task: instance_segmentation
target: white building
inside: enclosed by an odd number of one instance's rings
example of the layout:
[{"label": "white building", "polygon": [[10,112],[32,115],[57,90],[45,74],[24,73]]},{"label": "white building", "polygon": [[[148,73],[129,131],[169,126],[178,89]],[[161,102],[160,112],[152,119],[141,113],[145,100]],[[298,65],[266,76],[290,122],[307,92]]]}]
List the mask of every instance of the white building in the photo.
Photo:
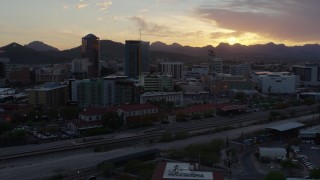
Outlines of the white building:
[{"label": "white building", "polygon": [[[221,180],[219,178],[215,177],[215,174],[211,171],[200,171],[198,170],[199,168],[197,163],[193,164],[187,163],[179,163],[165,162],[167,163],[162,162],[163,165],[160,165],[161,168],[157,168],[156,170],[164,168],[163,170],[159,170],[160,173],[155,173],[152,178],[152,180],[165,179],[170,179],[179,180],[177,179],[186,180],[215,180],[213,179]],[[163,173],[163,175],[162,175],[162,171]],[[158,177],[161,176],[163,177]]]},{"label": "white building", "polygon": [[178,79],[182,78],[183,72],[183,63],[181,62],[173,62],[165,61],[161,61],[159,62],[158,63],[158,72],[160,72],[160,73],[172,76],[172,78],[177,79]]},{"label": "white building", "polygon": [[215,59],[211,60],[210,65],[210,71],[212,72],[219,73],[223,73],[223,60],[220,58],[213,58]]},{"label": "white building", "polygon": [[262,93],[276,93],[289,94],[296,93],[297,84],[297,77],[296,75],[292,75],[286,72],[263,72],[265,73],[258,74],[256,78],[256,82],[258,86]]},{"label": "white building", "polygon": [[191,70],[193,73],[197,73],[201,75],[207,75],[209,72],[209,67],[207,66],[199,65],[195,65],[197,66],[193,66]]},{"label": "white building", "polygon": [[146,102],[149,100],[155,100],[159,101],[164,100],[167,102],[172,102],[176,105],[180,106],[183,105],[183,93],[181,92],[148,92],[141,95],[140,96],[140,104],[148,103]]},{"label": "white building", "polygon": [[320,75],[319,68],[320,68],[319,64],[315,63],[311,64],[299,65],[293,65],[292,69],[294,74],[298,76],[299,76],[300,84],[301,85],[306,87],[311,86],[319,86],[320,84]]},{"label": "white building", "polygon": [[230,65],[230,71],[231,75],[239,76],[240,75],[244,76],[245,75],[249,75],[251,72],[251,65],[248,63],[244,64],[240,64],[234,65]]},{"label": "white building", "polygon": [[287,153],[285,148],[274,148],[260,147],[259,150],[260,157],[266,157],[272,159],[285,159]]}]

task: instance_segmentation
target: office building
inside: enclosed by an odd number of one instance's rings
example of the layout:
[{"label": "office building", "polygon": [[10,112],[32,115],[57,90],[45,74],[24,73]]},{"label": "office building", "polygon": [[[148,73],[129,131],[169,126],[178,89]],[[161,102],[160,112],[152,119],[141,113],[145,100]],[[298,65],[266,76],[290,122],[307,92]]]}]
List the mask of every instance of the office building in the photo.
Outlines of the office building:
[{"label": "office building", "polygon": [[157,70],[159,73],[169,75],[173,77],[171,78],[177,79],[181,79],[183,74],[183,63],[181,62],[173,62],[165,61],[161,61],[159,62],[158,63],[158,70]]},{"label": "office building", "polygon": [[149,73],[149,42],[138,41],[132,40],[127,40],[125,43],[125,66],[124,71],[125,69],[125,74],[128,78],[132,78],[136,79],[141,75],[145,73]]},{"label": "office building", "polygon": [[146,76],[141,76],[140,80],[142,85],[144,88],[144,92],[163,92],[161,91],[168,92],[173,91],[173,82],[171,77],[166,75],[148,75]]},{"label": "office building", "polygon": [[210,61],[210,66],[209,66],[211,74],[212,73],[223,73],[223,60],[220,58],[214,58],[214,59]]},{"label": "office building", "polygon": [[273,93],[280,94],[278,93],[285,94],[291,94],[296,93],[296,89],[298,85],[297,82],[297,76],[286,72],[264,72],[264,73],[259,74],[256,82],[258,87],[261,91],[263,93],[270,93],[275,94]]},{"label": "office building", "polygon": [[88,63],[88,77],[98,77],[100,74],[100,43],[99,38],[92,34],[88,34],[88,35],[82,38],[81,54],[81,58],[86,58],[89,60]]},{"label": "office building", "polygon": [[71,73],[72,71],[72,77],[76,79],[84,79],[88,77],[88,68],[89,62],[88,64],[89,59],[85,58],[83,59],[74,59],[72,62]]},{"label": "office building", "polygon": [[234,65],[230,65],[230,71],[231,75],[238,76],[249,76],[251,72],[251,65],[248,63],[244,64],[240,64]]},{"label": "office building", "polygon": [[68,85],[66,85],[58,83],[47,83],[37,88],[31,89],[27,89],[29,103],[30,105],[46,107],[46,108],[51,107],[58,107],[66,105],[68,101],[69,93],[68,89]]},{"label": "office building", "polygon": [[70,85],[71,91],[71,101],[78,103],[79,106],[84,107],[92,106],[95,107],[106,107],[118,104],[131,103],[139,103],[139,97],[142,90],[134,81],[128,79],[124,76],[109,76],[102,78],[92,79],[76,80],[70,81],[71,87]]}]

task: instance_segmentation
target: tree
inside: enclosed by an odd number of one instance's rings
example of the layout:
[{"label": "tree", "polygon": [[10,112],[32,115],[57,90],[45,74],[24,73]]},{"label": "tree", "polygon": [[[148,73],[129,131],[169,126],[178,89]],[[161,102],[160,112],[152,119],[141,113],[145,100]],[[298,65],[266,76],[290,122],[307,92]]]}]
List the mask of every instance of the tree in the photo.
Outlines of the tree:
[{"label": "tree", "polygon": [[310,178],[315,179],[320,179],[320,169],[313,169],[311,170],[310,171],[310,175],[309,173]]},{"label": "tree", "polygon": [[177,92],[183,91],[183,88],[177,84],[174,84],[173,89],[176,93]]},{"label": "tree", "polygon": [[300,167],[298,165],[292,161],[292,159],[287,159],[282,161],[281,160],[281,165],[282,169],[287,170],[285,171],[289,171],[289,174],[292,175],[292,169]]},{"label": "tree", "polygon": [[316,144],[320,144],[320,133],[317,133],[315,137],[315,142]]},{"label": "tree", "polygon": [[264,180],[284,180],[286,179],[283,173],[281,172],[276,172],[272,171],[274,172],[270,172],[265,176]]},{"label": "tree", "polygon": [[176,115],[176,120],[179,121],[187,121],[188,119],[188,115],[182,112],[178,113]]},{"label": "tree", "polygon": [[115,130],[120,129],[123,125],[124,122],[120,118],[117,112],[108,112],[107,114],[106,112],[106,116],[105,114],[103,118],[103,123],[105,127],[109,127],[111,129]]},{"label": "tree", "polygon": [[234,97],[234,99],[241,100],[243,100],[245,97],[246,96],[242,93],[237,93]]},{"label": "tree", "polygon": [[315,99],[310,97],[305,99],[304,99],[303,103],[306,105],[310,106],[316,103]]},{"label": "tree", "polygon": [[61,116],[68,120],[70,120],[78,118],[78,116],[80,112],[81,109],[77,107],[64,107],[61,111]]},{"label": "tree", "polygon": [[4,122],[0,122],[0,135],[12,129],[12,128],[8,123]]},{"label": "tree", "polygon": [[107,76],[115,73],[115,70],[111,68],[101,67],[101,71],[99,72],[101,72],[101,76]]},{"label": "tree", "polygon": [[161,136],[160,141],[163,142],[169,142],[173,140],[173,137],[171,133],[163,133]]},{"label": "tree", "polygon": [[99,165],[98,168],[102,174],[106,177],[110,176],[116,169],[115,165],[113,163],[109,162],[105,162],[105,163]]}]

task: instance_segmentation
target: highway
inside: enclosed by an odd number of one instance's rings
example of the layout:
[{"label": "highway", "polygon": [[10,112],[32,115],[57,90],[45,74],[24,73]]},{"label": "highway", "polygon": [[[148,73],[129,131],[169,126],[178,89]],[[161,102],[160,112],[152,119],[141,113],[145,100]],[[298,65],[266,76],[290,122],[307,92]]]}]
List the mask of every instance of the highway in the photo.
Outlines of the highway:
[{"label": "highway", "polygon": [[119,148],[105,152],[101,152],[97,153],[92,151],[76,152],[71,151],[68,155],[56,153],[51,156],[45,156],[29,157],[3,162],[0,161],[0,172],[2,180],[18,180],[22,179],[26,180],[31,179],[42,179],[45,177],[60,173],[82,171],[83,168],[94,167],[99,163],[114,158],[119,157],[133,153],[155,148],[164,149],[178,148],[179,149],[191,144],[200,143],[206,143],[216,138],[224,139],[228,136],[230,139],[238,137],[243,132],[248,133],[266,128],[267,127],[288,122],[296,122],[297,120],[302,121],[306,119],[311,119],[314,115],[309,115],[307,116],[279,121],[266,124],[262,124],[234,129],[218,133],[197,136],[182,140],[166,143],[157,143],[147,147],[141,144],[130,147]]}]

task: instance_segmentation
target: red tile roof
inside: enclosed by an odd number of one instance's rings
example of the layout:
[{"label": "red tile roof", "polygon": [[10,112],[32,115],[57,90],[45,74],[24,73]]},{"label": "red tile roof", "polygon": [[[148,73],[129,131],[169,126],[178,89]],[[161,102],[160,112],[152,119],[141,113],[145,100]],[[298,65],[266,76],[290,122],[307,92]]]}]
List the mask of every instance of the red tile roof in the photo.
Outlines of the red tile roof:
[{"label": "red tile roof", "polygon": [[135,111],[143,110],[152,109],[156,109],[159,107],[149,104],[124,104],[126,105],[122,105],[118,108],[126,112]]},{"label": "red tile roof", "polygon": [[161,180],[163,179],[163,175],[165,170],[166,164],[166,162],[160,162],[158,163],[157,164],[155,170],[152,177],[152,180]]},{"label": "red tile roof", "polygon": [[232,105],[230,106],[225,106],[221,108],[219,108],[223,111],[237,110],[241,110],[246,108],[246,105]]},{"label": "red tile roof", "polygon": [[210,110],[215,108],[214,104],[202,104],[198,105],[194,105],[186,109],[182,109],[176,110],[174,112],[175,114],[182,113],[187,113],[185,114],[192,113],[201,112],[203,111]]},{"label": "red tile roof", "polygon": [[116,112],[118,108],[114,107],[103,108],[93,107],[89,107],[87,108],[86,108],[83,110],[84,111],[79,114],[82,115],[87,116],[100,115],[104,115],[109,112]]},{"label": "red tile roof", "polygon": [[31,106],[28,105],[16,104],[0,104],[0,108],[5,110],[10,111],[22,109],[25,109]]}]

